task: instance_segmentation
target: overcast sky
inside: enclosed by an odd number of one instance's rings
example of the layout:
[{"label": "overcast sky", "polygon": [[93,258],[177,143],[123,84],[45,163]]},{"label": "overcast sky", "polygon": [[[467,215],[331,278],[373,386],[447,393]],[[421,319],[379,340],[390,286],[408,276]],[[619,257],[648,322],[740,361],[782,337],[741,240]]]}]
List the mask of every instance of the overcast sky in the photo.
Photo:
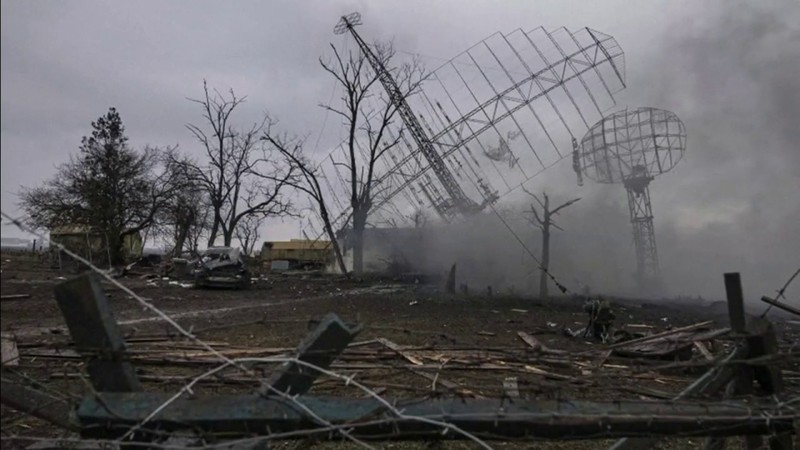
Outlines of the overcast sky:
[{"label": "overcast sky", "polygon": [[[496,31],[564,26],[575,29],[586,26],[614,36],[626,53],[627,88],[616,97],[620,106],[654,106],[674,111],[686,123],[689,144],[685,158],[673,171],[655,180],[652,187],[657,237],[663,261],[674,279],[691,279],[691,289],[701,294],[718,294],[722,270],[742,270],[746,281],[765,294],[775,290],[800,264],[800,31],[800,3],[795,0],[752,2],[718,1],[304,1],[38,1],[2,1],[2,39],[2,211],[16,216],[19,185],[36,185],[54,173],[54,167],[76,152],[82,136],[90,133],[90,123],[113,106],[119,110],[133,146],[178,144],[185,152],[199,154],[185,124],[200,121],[198,107],[185,99],[201,95],[204,77],[214,87],[249,96],[239,118],[247,125],[266,110],[280,119],[284,130],[309,137],[310,151],[328,152],[337,137],[329,123],[317,145],[325,115],[318,104],[329,100],[334,83],[319,67],[317,58],[328,54],[330,44],[353,46],[346,35],[337,36],[331,31],[341,15],[359,10],[364,24],[358,31],[369,40],[393,38],[398,51],[420,55],[427,67],[434,67]],[[573,249],[572,259],[580,259],[580,243],[591,239],[619,242],[628,261],[633,261],[624,192],[620,186],[587,185],[577,191],[567,163],[528,185],[584,197],[583,206],[574,210],[581,239],[563,244]],[[287,222],[265,229],[266,240],[298,237],[295,224]],[[2,226],[2,236],[23,236],[11,226]]]}]

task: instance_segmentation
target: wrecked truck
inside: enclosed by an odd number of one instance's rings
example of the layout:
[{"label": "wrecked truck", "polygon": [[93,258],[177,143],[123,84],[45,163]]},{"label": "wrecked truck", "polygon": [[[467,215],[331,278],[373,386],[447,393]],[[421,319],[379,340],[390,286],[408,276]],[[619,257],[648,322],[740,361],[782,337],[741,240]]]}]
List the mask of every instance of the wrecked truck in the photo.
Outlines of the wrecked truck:
[{"label": "wrecked truck", "polygon": [[195,288],[213,287],[247,289],[251,283],[251,277],[240,250],[232,247],[210,247],[202,253],[201,257],[196,263],[193,271]]}]

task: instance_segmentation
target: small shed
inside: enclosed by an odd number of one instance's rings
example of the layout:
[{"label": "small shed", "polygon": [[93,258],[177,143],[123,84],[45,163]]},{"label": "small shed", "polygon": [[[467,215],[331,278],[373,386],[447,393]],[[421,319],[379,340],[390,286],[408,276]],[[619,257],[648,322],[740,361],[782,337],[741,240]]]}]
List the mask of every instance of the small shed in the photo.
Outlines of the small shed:
[{"label": "small shed", "polygon": [[264,242],[261,253],[262,265],[267,268],[271,268],[273,261],[288,261],[288,269],[300,269],[323,268],[333,259],[333,249],[330,241],[297,239],[292,239],[288,241],[278,241]]},{"label": "small shed", "polygon": [[[68,225],[64,226],[53,227],[50,231],[50,242],[61,244],[69,250],[80,255],[91,259],[98,258],[101,260],[106,257],[107,251],[107,240],[104,234],[85,225]],[[123,239],[123,253],[127,259],[137,259],[142,256],[143,240],[139,232],[127,235]],[[56,250],[56,247],[51,246],[51,249]]]}]

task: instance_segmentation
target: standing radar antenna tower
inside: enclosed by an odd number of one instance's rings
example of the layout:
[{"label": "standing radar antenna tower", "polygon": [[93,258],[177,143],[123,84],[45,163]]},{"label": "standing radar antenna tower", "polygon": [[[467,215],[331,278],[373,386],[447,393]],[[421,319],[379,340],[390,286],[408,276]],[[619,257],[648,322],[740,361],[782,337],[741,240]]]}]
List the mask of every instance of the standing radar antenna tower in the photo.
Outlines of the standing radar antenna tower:
[{"label": "standing radar antenna tower", "polygon": [[637,266],[637,280],[642,288],[655,285],[660,281],[660,274],[649,186],[654,177],[672,169],[682,159],[686,146],[686,134],[684,125],[674,113],[656,108],[643,107],[633,110],[624,110],[608,116],[593,125],[582,139],[579,152],[582,171],[586,177],[600,183],[621,183],[626,188],[633,233]]}]

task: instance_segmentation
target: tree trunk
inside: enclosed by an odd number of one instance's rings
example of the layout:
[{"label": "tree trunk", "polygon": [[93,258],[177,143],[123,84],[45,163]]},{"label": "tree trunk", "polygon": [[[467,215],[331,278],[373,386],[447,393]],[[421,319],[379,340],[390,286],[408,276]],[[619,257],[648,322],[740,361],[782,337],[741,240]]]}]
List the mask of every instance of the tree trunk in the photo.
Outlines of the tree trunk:
[{"label": "tree trunk", "polygon": [[332,226],[327,210],[323,201],[319,201],[320,207],[320,214],[322,218],[325,231],[326,231],[333,247],[336,260],[342,273],[345,277],[349,277],[339,244]]},{"label": "tree trunk", "polygon": [[335,237],[334,233],[330,230],[329,234],[334,250],[335,256],[337,260],[340,269],[345,276],[349,277],[339,244]]},{"label": "tree trunk", "polygon": [[456,278],[456,263],[454,263],[451,268],[447,279],[445,289],[448,294],[455,294]]},{"label": "tree trunk", "polygon": [[123,236],[117,233],[108,233],[108,252],[111,266],[119,266],[124,264],[123,245]]},{"label": "tree trunk", "polygon": [[367,210],[356,210],[353,215],[353,269],[354,273],[359,274],[363,273],[363,258],[364,242],[363,240],[367,217]]},{"label": "tree trunk", "polygon": [[234,230],[232,226],[228,231],[223,233],[224,242],[223,246],[230,247],[232,242],[233,234]]},{"label": "tree trunk", "polygon": [[549,269],[549,242],[550,236],[549,225],[549,217],[547,217],[543,226],[542,237],[542,255],[540,277],[540,290],[539,295],[540,299],[545,300],[548,298],[548,279],[547,272]]},{"label": "tree trunk", "polygon": [[178,225],[178,229],[176,234],[175,245],[173,252],[173,257],[179,257],[183,251],[186,242],[188,237],[189,229],[191,225],[182,223]]},{"label": "tree trunk", "polygon": [[207,245],[207,247],[213,247],[219,230],[219,224],[217,220],[215,220],[212,226],[208,240]]}]

